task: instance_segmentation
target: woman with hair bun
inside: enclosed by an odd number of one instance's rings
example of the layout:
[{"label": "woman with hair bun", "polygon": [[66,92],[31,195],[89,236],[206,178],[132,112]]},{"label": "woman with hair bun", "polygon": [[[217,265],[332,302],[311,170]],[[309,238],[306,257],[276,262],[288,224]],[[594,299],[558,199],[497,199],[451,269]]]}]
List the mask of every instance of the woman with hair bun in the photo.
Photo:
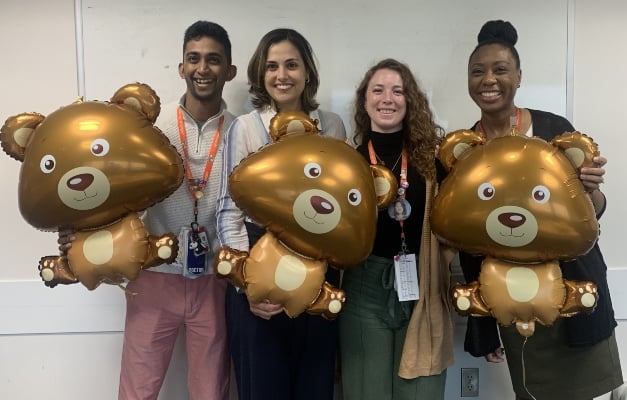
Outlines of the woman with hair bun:
[{"label": "woman with hair bun", "polygon": [[[614,331],[616,325],[606,275],[607,269],[597,242],[588,253],[573,260],[559,262],[564,279],[591,281],[597,284],[599,295],[598,305],[592,314],[557,319],[553,326],[536,325],[536,331],[530,339],[521,336],[514,325],[497,329],[496,320],[490,317],[469,317],[464,348],[474,356],[484,356],[489,362],[503,362],[506,357],[514,391],[519,400],[565,399],[574,400],[590,399],[608,392],[622,384],[623,380]],[[518,36],[513,24],[500,20],[486,22],[478,34],[478,43],[470,56],[468,64],[468,89],[470,96],[481,110],[481,117],[472,128],[488,140],[510,134],[514,128],[518,135],[539,136],[547,141],[566,131],[574,131],[573,126],[563,117],[547,112],[516,107],[514,99],[522,77],[519,55],[515,47]],[[596,167],[581,169],[580,178],[593,203],[598,219],[604,213],[606,200],[599,187],[604,181],[606,158],[598,155],[594,160]],[[460,253],[461,266],[467,282],[477,281],[483,257]],[[504,349],[499,341],[499,331]]]}]

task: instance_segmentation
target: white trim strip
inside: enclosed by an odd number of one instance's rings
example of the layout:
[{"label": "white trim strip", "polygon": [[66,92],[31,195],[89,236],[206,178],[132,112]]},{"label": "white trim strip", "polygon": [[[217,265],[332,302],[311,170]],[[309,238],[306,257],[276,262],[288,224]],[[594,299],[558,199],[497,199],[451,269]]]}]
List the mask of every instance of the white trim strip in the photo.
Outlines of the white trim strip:
[{"label": "white trim strip", "polygon": [[75,31],[76,51],[77,73],[77,80],[78,94],[81,98],[86,99],[85,80],[84,44],[83,37],[83,23],[82,4],[82,0],[74,0],[74,9]]},{"label": "white trim strip", "polygon": [[574,63],[575,55],[574,57],[575,27],[575,0],[568,0],[567,7],[567,39],[566,72],[566,118],[574,125]]},{"label": "white trim strip", "polygon": [[52,289],[45,286],[42,281],[1,281],[0,287],[0,335],[60,333],[109,332],[120,332],[124,330],[125,308],[125,296],[123,290],[117,286],[107,285],[102,285],[91,292],[81,284],[60,285]]}]

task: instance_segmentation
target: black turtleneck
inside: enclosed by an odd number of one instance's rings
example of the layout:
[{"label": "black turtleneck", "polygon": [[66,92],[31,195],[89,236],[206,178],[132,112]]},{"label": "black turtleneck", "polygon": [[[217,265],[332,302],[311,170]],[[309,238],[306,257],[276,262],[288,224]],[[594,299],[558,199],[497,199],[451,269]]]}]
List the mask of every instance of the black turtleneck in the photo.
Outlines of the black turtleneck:
[{"label": "black turtleneck", "polygon": [[[403,227],[405,234],[408,252],[418,255],[425,204],[425,183],[423,178],[416,169],[408,165],[408,180],[409,186],[406,192],[406,200],[411,204],[411,214],[404,222]],[[400,223],[389,216],[387,210],[379,210],[376,235],[372,254],[382,257],[391,258],[398,254],[401,249],[401,230]],[[401,162],[399,158],[402,147],[402,132],[384,134],[371,131],[370,140],[372,141],[375,152],[379,158],[378,163],[382,160],[387,168],[391,168],[400,183]],[[357,150],[370,162],[367,142],[358,146]]]}]

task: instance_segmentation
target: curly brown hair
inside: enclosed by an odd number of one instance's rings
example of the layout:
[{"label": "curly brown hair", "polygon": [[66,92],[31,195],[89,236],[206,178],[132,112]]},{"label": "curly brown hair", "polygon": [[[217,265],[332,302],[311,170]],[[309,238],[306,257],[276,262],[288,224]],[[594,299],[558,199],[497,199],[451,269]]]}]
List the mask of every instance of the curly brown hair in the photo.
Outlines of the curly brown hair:
[{"label": "curly brown hair", "polygon": [[440,142],[444,132],[442,128],[435,122],[426,96],[420,88],[413,74],[407,65],[394,59],[383,59],[367,71],[357,89],[354,105],[355,139],[356,144],[366,143],[370,139],[371,127],[371,121],[365,107],[366,92],[371,79],[378,70],[389,69],[398,72],[402,80],[406,104],[406,114],[403,121],[403,146],[407,151],[410,165],[414,167],[426,179],[435,179],[436,175],[435,160],[435,149]]}]

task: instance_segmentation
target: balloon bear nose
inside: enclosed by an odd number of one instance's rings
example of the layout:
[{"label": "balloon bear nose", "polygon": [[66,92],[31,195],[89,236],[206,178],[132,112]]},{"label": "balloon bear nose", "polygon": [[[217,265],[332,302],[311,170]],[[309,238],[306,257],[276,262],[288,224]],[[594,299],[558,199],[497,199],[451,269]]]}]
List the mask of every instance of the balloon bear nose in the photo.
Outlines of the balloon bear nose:
[{"label": "balloon bear nose", "polygon": [[510,228],[514,228],[518,227],[522,225],[527,221],[524,215],[517,213],[510,212],[504,213],[499,215],[498,220],[504,225]]},{"label": "balloon bear nose", "polygon": [[89,174],[80,174],[72,177],[67,181],[67,185],[70,189],[78,191],[83,191],[87,188],[93,183],[94,179],[93,175]]},{"label": "balloon bear nose", "polygon": [[333,212],[334,211],[334,207],[333,206],[329,201],[324,198],[320,196],[312,196],[310,202],[315,211],[319,214],[329,214]]}]

